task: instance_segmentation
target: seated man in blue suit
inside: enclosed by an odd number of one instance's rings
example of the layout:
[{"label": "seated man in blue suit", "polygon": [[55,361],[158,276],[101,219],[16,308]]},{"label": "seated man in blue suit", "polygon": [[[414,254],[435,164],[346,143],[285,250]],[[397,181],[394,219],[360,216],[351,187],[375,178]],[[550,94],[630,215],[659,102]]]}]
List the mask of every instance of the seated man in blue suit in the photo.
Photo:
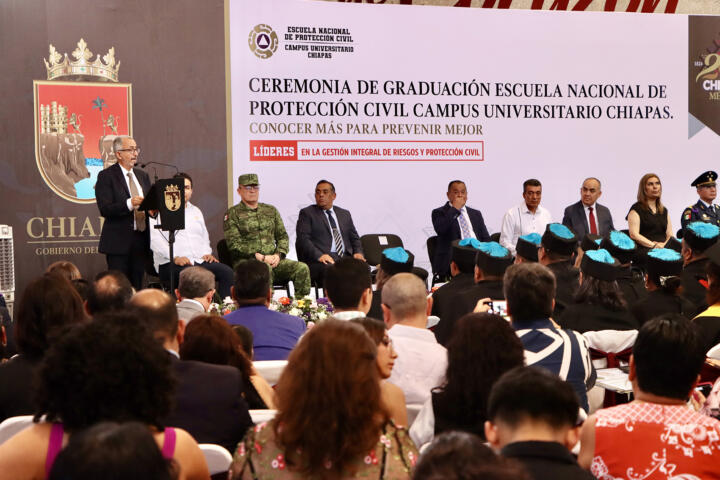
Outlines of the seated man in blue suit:
[{"label": "seated man in blue suit", "polygon": [[601,187],[601,183],[597,178],[591,177],[584,180],[581,189],[581,200],[565,209],[562,224],[568,227],[581,239],[587,234],[599,235],[603,237],[607,236],[609,232],[615,230],[611,214],[608,208],[596,202],[602,194]]},{"label": "seated man in blue suit", "polygon": [[438,236],[434,256],[431,260],[434,273],[446,278],[450,274],[451,244],[453,240],[468,238],[475,238],[483,243],[490,240],[481,212],[466,206],[467,198],[467,191],[465,183],[460,180],[454,180],[449,183],[447,195],[448,201],[444,206],[434,209],[431,215],[433,226]]},{"label": "seated man in blue suit", "polygon": [[334,184],[326,180],[321,180],[316,184],[315,195],[316,204],[300,209],[296,227],[296,249],[298,260],[307,264],[310,270],[311,279],[321,285],[324,277],[325,268],[344,256],[350,256],[365,261],[360,240],[349,211],[333,205],[336,195]]}]

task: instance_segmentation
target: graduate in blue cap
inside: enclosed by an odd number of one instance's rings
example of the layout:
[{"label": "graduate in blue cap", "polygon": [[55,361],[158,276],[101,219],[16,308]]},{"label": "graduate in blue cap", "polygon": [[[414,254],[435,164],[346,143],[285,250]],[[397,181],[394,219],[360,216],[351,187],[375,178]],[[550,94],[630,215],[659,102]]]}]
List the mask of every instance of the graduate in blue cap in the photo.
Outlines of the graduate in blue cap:
[{"label": "graduate in blue cap", "polygon": [[473,311],[478,301],[485,298],[492,300],[504,300],[503,283],[503,276],[506,269],[512,264],[513,259],[508,249],[495,242],[477,242],[474,273],[474,284],[458,293],[448,314],[442,317],[434,331],[438,342],[445,345],[449,339],[455,322],[464,315]]},{"label": "graduate in blue cap", "polygon": [[439,288],[432,294],[433,298],[433,302],[431,314],[440,318],[446,317],[449,313],[458,293],[474,284],[474,276],[475,258],[477,251],[476,245],[480,243],[477,239],[469,238],[459,240],[454,240],[451,245],[451,256],[450,269],[451,279]]},{"label": "graduate in blue cap", "polygon": [[579,271],[572,262],[572,256],[576,251],[578,240],[571,228],[559,223],[551,223],[547,225],[541,241],[541,247],[538,254],[539,262],[549,268],[556,277],[556,286],[555,307],[552,318],[558,318],[564,309],[573,302],[575,293],[579,285]]},{"label": "graduate in blue cap", "polygon": [[568,328],[583,333],[587,331],[614,330],[630,330],[638,328],[638,323],[629,311],[626,303],[616,282],[620,267],[619,261],[611,256],[607,250],[602,249],[586,251],[581,263],[580,286],[575,297],[575,303],[567,307],[557,322],[564,328]]},{"label": "graduate in blue cap", "polygon": [[716,243],[720,235],[720,228],[713,224],[702,222],[691,222],[685,228],[681,252],[685,264],[681,275],[683,291],[682,296],[694,305],[698,313],[707,307],[706,301],[707,283],[706,269],[708,262],[705,252]]},{"label": "graduate in blue cap", "polygon": [[644,299],[631,306],[631,311],[640,325],[651,319],[661,315],[671,313],[680,314],[690,319],[695,315],[695,309],[691,303],[680,296],[681,280],[681,275],[683,268],[683,262],[681,254],[671,249],[664,248],[662,249],[654,249],[648,252],[646,282],[646,287],[649,293]]},{"label": "graduate in blue cap", "polygon": [[375,291],[373,294],[372,304],[367,316],[378,319],[382,319],[383,315],[381,305],[381,293],[384,283],[397,273],[413,273],[414,256],[410,251],[406,250],[402,247],[391,247],[382,251],[381,258],[381,262],[376,272]]},{"label": "graduate in blue cap", "polygon": [[720,343],[720,243],[716,243],[707,249],[705,253],[708,260],[706,268],[707,276],[707,303],[709,307],[703,311],[693,319],[693,323],[700,329],[702,341],[704,342],[704,349],[706,352]]},{"label": "graduate in blue cap", "polygon": [[537,233],[530,233],[530,234],[519,236],[516,245],[516,250],[515,263],[534,262],[538,262],[538,249],[540,248],[541,240],[541,236]]},{"label": "graduate in blue cap", "polygon": [[628,305],[631,305],[642,299],[648,294],[645,285],[644,272],[639,268],[631,264],[637,252],[637,244],[626,233],[619,231],[612,231],[601,240],[600,247],[607,250],[620,264],[620,269],[616,280]]}]

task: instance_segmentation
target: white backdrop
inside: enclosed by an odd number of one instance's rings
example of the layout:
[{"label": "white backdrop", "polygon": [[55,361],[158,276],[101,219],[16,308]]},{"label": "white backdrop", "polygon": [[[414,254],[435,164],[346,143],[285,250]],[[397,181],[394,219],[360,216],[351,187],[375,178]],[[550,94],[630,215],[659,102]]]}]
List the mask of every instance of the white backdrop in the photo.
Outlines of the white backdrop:
[{"label": "white backdrop", "polygon": [[[359,233],[398,233],[417,258],[416,263],[429,269],[424,240],[433,233],[429,212],[444,203],[447,183],[455,178],[466,180],[470,206],[482,210],[489,232],[498,232],[504,211],[521,202],[522,181],[534,177],[543,181],[543,204],[560,222],[564,207],[579,200],[579,187],[585,176],[598,176],[603,182],[601,203],[611,208],[616,228],[626,228],[625,214],[635,200],[639,178],[648,171],[657,172],[663,183],[663,202],[668,206],[674,229],[678,229],[681,210],[698,199],[690,182],[704,170],[718,168],[713,156],[720,144],[717,134],[706,128],[688,140],[688,17],[683,15],[653,15],[587,12],[570,13],[349,4],[291,0],[230,0],[230,37],[233,155],[233,183],[240,173],[257,172],[262,185],[260,200],[275,205],[281,212],[293,245],[297,210],[313,202],[314,185],[321,177],[333,181],[337,190],[336,204],[351,210]],[[419,142],[483,141],[483,161],[410,160],[250,161],[250,141],[287,139],[299,155],[302,141],[404,141],[395,145],[408,148]],[[600,106],[601,116],[595,119],[549,118],[487,118],[487,105],[527,105]],[[488,85],[490,95],[399,95],[383,91],[385,81],[441,82]],[[300,27],[347,29],[351,42],[344,36],[339,41],[353,52],[332,52],[332,58],[310,58],[307,51],[288,51],[288,46],[306,44],[322,37],[297,37]],[[359,104],[358,116],[314,116],[282,108],[280,115],[261,115],[260,102],[328,102],[336,106],[341,102]],[[260,81],[253,78],[348,80],[349,89],[314,94],[262,89]],[[568,96],[568,84],[589,86],[599,84],[636,85],[645,98],[576,98]],[[416,117],[412,109],[416,103],[427,104],[477,105],[478,117]],[[259,23],[271,27],[278,37],[277,50],[268,58],[259,58],[249,47],[248,35]],[[544,84],[552,91],[558,86],[562,97],[497,96],[496,84]],[[280,134],[250,133],[251,123],[293,124],[298,122],[312,125],[308,133]],[[404,103],[407,117],[370,117],[363,114],[366,102]],[[441,134],[382,134],[382,124],[440,125]],[[668,118],[611,119],[619,106],[646,109]],[[482,125],[482,135],[455,135],[444,133],[445,125]],[[358,93],[358,80],[377,80],[379,93],[371,95]],[[377,126],[378,134],[347,133],[346,124]],[[647,98],[651,86],[663,86],[666,98]],[[362,147],[373,144],[350,142],[328,146]],[[344,133],[331,132],[340,123]]]}]

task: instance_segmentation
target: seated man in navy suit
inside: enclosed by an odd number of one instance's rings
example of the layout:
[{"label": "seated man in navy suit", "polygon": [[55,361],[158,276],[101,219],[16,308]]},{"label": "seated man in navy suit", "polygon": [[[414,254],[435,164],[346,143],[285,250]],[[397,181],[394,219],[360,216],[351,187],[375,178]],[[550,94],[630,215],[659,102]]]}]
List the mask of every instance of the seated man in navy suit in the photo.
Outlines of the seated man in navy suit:
[{"label": "seated man in navy suit", "polygon": [[568,227],[581,239],[587,234],[599,235],[605,237],[611,231],[615,230],[611,214],[608,208],[602,205],[596,203],[602,193],[601,188],[601,183],[597,178],[591,177],[584,180],[581,189],[581,200],[565,209],[562,224]]},{"label": "seated man in navy suit", "polygon": [[334,184],[326,180],[321,180],[316,184],[315,195],[316,203],[300,210],[296,228],[296,249],[298,260],[307,264],[310,270],[310,275],[312,280],[322,284],[325,268],[344,256],[350,256],[365,261],[360,240],[349,211],[333,205],[336,195]]},{"label": "seated man in navy suit", "polygon": [[449,183],[447,195],[448,201],[444,206],[434,209],[431,215],[433,226],[438,236],[434,256],[431,260],[434,273],[447,278],[450,274],[451,244],[453,240],[468,238],[475,238],[483,243],[490,240],[481,212],[466,206],[467,198],[467,191],[465,183],[460,180],[454,180]]}]

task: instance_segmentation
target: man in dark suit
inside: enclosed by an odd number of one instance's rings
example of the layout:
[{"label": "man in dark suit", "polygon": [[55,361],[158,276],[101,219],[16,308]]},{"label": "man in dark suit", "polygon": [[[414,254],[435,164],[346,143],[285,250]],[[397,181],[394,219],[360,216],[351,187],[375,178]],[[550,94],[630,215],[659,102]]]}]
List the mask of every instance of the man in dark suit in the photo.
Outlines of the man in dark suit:
[{"label": "man in dark suit", "polygon": [[211,364],[195,361],[180,360],[178,355],[179,347],[183,339],[185,329],[184,322],[179,320],[174,300],[167,294],[157,289],[146,289],[134,295],[130,302],[131,309],[143,323],[149,326],[157,340],[162,342],[170,357],[177,381],[177,385],[173,402],[174,407],[167,418],[163,419],[164,426],[181,428],[189,432],[198,443],[214,443],[233,451],[252,422],[244,396],[245,389],[241,372],[235,367]]},{"label": "man in dark suit", "polygon": [[349,211],[333,205],[336,195],[334,184],[326,180],[321,180],[316,184],[315,195],[316,204],[304,208],[300,211],[296,227],[296,249],[298,260],[307,264],[310,270],[311,279],[322,284],[325,268],[343,256],[350,256],[365,261],[360,240]]},{"label": "man in dark suit", "polygon": [[577,238],[584,238],[586,234],[605,236],[614,229],[612,217],[608,208],[596,203],[602,193],[601,188],[601,183],[597,178],[591,177],[584,180],[581,189],[581,200],[565,209],[562,224],[570,228],[577,236]]},{"label": "man in dark suit", "polygon": [[149,176],[139,168],[134,168],[140,151],[134,139],[128,136],[117,136],[113,142],[113,149],[118,162],[99,173],[95,187],[96,199],[100,214],[105,218],[100,238],[98,251],[105,254],[109,270],[118,270],[126,275],[136,290],[142,289],[142,285],[146,259],[149,251],[149,232],[147,226],[146,214],[138,209],[151,186]]},{"label": "man in dark suit", "polygon": [[481,212],[466,206],[467,200],[467,191],[465,183],[459,180],[454,180],[449,183],[447,195],[448,201],[445,205],[433,210],[431,216],[434,229],[438,236],[434,256],[431,260],[434,273],[446,278],[450,274],[451,244],[453,240],[468,238],[475,238],[483,243],[490,240]]}]

